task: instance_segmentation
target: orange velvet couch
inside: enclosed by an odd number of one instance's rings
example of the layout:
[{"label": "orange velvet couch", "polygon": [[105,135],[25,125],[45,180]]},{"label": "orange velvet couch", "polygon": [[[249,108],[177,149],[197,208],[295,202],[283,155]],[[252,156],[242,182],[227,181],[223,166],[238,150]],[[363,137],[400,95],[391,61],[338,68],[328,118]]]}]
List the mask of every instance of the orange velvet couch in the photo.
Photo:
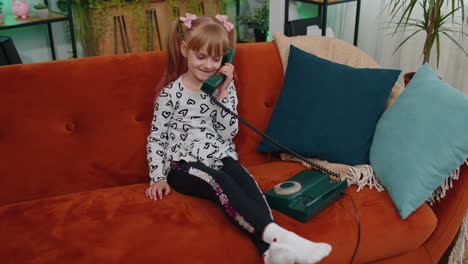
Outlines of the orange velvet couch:
[{"label": "orange velvet couch", "polygon": [[[162,201],[151,201],[143,195],[149,181],[146,153],[146,138],[149,133],[153,111],[154,89],[164,70],[166,56],[164,52],[145,53],[67,60],[0,67],[0,263],[81,263],[262,263],[253,245],[244,234],[233,226],[216,205],[208,201],[179,194],[174,192]],[[401,219],[387,192],[365,189],[359,192],[352,186],[345,191],[354,198],[359,211],[361,224],[361,239],[355,263],[437,263],[455,236],[468,206],[468,169],[464,165],[459,179],[441,202],[432,207],[424,204],[405,220]],[[274,43],[239,44],[234,62],[238,76],[239,114],[259,128],[265,130],[281,88],[284,76],[280,58]],[[279,224],[311,240],[327,242],[333,246],[333,251],[322,263],[350,263],[357,244],[358,230],[355,213],[350,199],[344,197],[305,224],[277,212],[272,212]],[[241,124],[240,132],[235,138],[242,163],[246,165],[264,191],[304,169],[301,164],[280,161],[257,152],[256,147],[262,138]]]}]

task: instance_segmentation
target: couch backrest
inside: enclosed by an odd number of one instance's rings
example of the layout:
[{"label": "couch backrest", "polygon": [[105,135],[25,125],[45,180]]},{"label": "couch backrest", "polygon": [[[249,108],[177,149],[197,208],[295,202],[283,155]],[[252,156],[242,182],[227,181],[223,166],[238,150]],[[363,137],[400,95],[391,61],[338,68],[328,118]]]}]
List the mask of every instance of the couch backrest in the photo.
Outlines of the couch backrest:
[{"label": "couch backrest", "polygon": [[[247,44],[239,45],[234,62],[238,79],[237,85],[239,101],[239,115],[262,131],[266,130],[269,121],[277,99],[280,93],[284,77],[281,61],[276,47],[273,42],[265,42],[263,43]],[[257,164],[264,162],[268,160],[266,155],[255,151],[262,138],[253,131],[241,124],[240,125],[240,133],[234,138],[241,162],[246,165]]]},{"label": "couch backrest", "polygon": [[[164,70],[166,56],[164,52],[146,53],[67,60],[0,67],[0,205],[18,201],[127,184],[149,182],[145,148],[153,111],[154,89]],[[239,79],[239,113],[261,129],[265,129],[282,84],[283,75],[279,56],[273,43],[239,44],[234,62]],[[240,155],[247,164],[262,162],[266,157],[257,153],[249,153],[255,150],[260,138],[242,126],[236,140]]]},{"label": "couch backrest", "polygon": [[[0,205],[43,197],[115,186],[149,182],[148,167],[146,159],[146,140],[151,124],[155,94],[154,90],[164,71],[166,56],[165,51],[125,55],[107,56],[0,67]],[[239,102],[238,113],[261,130],[265,131],[281,89],[284,77],[281,61],[275,43],[269,42],[237,45],[235,61]],[[262,163],[268,160],[266,155],[255,151],[262,137],[240,124],[240,131],[234,140],[242,163],[247,166]]]}]

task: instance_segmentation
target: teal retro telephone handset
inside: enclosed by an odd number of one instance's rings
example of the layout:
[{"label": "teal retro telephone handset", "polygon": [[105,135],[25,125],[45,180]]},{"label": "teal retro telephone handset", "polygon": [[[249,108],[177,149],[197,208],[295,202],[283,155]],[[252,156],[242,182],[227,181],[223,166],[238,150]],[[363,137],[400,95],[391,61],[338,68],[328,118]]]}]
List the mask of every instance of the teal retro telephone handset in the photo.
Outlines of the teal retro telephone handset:
[{"label": "teal retro telephone handset", "polygon": [[[320,170],[323,173],[308,171],[304,171],[296,175],[285,182],[280,183],[272,189],[266,192],[265,195],[271,207],[292,217],[300,221],[305,222],[342,196],[342,191],[347,188],[347,184],[346,180],[339,182],[330,181],[329,175],[334,175],[337,179],[341,179],[339,174],[305,158],[276,141],[246,121],[221,103],[211,94],[223,83],[226,78],[224,74],[210,76],[202,86],[201,90],[209,95],[213,102],[229,113],[251,129],[286,152]],[[233,48],[230,48],[228,53],[223,57],[222,64],[227,63],[232,63],[235,52]]]},{"label": "teal retro telephone handset", "polygon": [[[202,86],[201,90],[209,95],[213,95],[211,94],[223,83],[226,78],[227,77],[223,74],[218,74],[220,75],[213,75],[208,78],[204,83]],[[228,53],[224,55],[222,61],[222,66],[226,63],[232,63],[234,57],[235,51],[234,49],[230,47]]]}]

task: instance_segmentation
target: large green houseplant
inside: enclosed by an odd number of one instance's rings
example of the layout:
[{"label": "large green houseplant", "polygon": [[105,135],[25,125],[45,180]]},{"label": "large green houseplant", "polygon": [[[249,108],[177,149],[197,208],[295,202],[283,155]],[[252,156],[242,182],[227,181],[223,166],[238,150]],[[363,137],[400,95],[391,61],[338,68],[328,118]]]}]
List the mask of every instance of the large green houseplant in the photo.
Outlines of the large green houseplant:
[{"label": "large green houseplant", "polygon": [[426,34],[422,52],[423,58],[423,63],[429,62],[431,58],[431,54],[435,43],[435,51],[437,59],[437,65],[439,65],[440,57],[440,41],[441,37],[445,37],[452,41],[468,58],[468,54],[461,44],[456,39],[458,34],[462,39],[468,35],[464,30],[465,17],[463,0],[389,0],[387,7],[393,31],[393,35],[401,31],[408,31],[412,32],[396,47],[395,51],[402,47],[406,42],[417,34],[421,32]]}]

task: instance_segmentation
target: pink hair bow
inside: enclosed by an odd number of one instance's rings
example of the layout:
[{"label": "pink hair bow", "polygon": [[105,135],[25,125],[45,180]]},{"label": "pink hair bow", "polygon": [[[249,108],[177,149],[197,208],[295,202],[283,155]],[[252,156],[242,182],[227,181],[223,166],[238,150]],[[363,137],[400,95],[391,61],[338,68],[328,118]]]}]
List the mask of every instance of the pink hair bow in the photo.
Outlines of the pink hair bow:
[{"label": "pink hair bow", "polygon": [[233,23],[232,23],[227,20],[228,18],[228,16],[227,15],[223,15],[217,14],[215,17],[222,23],[228,32],[232,30],[234,27]]},{"label": "pink hair bow", "polygon": [[190,29],[192,25],[192,21],[198,18],[197,17],[195,14],[186,13],[185,16],[186,17],[181,17],[179,18],[185,25],[188,29]]}]

